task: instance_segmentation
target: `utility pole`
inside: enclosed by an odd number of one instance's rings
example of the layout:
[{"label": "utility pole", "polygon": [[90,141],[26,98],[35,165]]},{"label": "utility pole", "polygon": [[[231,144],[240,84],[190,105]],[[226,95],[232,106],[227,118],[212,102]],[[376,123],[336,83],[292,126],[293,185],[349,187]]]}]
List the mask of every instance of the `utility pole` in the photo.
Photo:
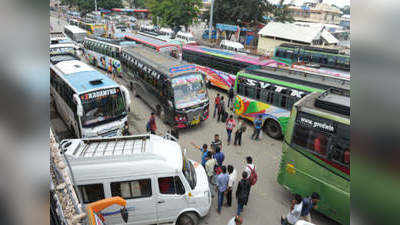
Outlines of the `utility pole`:
[{"label": "utility pole", "polygon": [[214,0],[211,0],[211,7],[210,14],[209,29],[209,40],[211,41],[212,32],[213,16],[213,12]]},{"label": "utility pole", "polygon": [[97,13],[97,0],[95,0],[95,10]]}]

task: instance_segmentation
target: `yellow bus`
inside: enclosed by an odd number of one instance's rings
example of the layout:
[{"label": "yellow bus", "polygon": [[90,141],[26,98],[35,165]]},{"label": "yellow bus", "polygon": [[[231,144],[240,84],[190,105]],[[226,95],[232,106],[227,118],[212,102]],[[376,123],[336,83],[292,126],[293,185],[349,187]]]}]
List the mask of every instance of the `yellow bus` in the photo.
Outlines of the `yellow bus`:
[{"label": "yellow bus", "polygon": [[104,36],[106,33],[107,28],[105,24],[101,24],[89,23],[81,21],[80,20],[79,27],[86,30],[88,35],[92,35],[93,34],[101,36]]}]

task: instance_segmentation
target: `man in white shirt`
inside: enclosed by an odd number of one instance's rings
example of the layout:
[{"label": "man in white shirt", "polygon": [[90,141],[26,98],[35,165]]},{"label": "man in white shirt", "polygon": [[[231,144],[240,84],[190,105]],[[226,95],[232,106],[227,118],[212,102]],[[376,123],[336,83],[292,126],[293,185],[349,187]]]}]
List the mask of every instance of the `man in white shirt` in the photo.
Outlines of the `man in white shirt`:
[{"label": "man in white shirt", "polygon": [[[247,175],[247,179],[249,179],[251,175],[252,170],[255,171],[256,171],[255,165],[253,164],[253,160],[251,156],[247,156],[249,157],[246,157],[246,161],[247,165],[246,163],[245,172],[246,170],[248,177]],[[250,194],[251,189],[251,185],[250,187],[249,194]],[[245,205],[247,205],[247,201],[246,200]]]},{"label": "man in white shirt", "polygon": [[233,217],[230,221],[229,221],[227,225],[242,225],[243,221],[242,217],[238,216]]},{"label": "man in white shirt", "polygon": [[212,158],[212,156],[211,152],[207,152],[205,168],[207,175],[209,183],[209,185],[212,197],[214,197],[215,187],[215,177],[214,168],[216,164],[216,159],[214,158]]},{"label": "man in white shirt", "polygon": [[233,186],[236,180],[236,171],[232,165],[228,165],[228,169],[229,179],[228,183],[227,198],[227,206],[230,207],[231,207],[232,203],[232,194]]},{"label": "man in white shirt", "polygon": [[300,217],[303,204],[302,202],[302,198],[300,195],[296,194],[295,193],[295,198],[292,202],[292,204],[290,212],[288,213],[286,217],[281,217],[281,224],[286,224],[293,225],[298,221]]}]

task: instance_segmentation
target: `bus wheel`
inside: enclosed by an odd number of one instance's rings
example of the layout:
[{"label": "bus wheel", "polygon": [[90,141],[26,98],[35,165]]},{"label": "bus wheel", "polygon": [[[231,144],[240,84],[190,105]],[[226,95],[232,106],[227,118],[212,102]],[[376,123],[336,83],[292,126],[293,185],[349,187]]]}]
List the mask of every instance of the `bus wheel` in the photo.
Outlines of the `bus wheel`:
[{"label": "bus wheel", "polygon": [[272,119],[267,119],[265,123],[263,128],[264,132],[268,134],[271,137],[275,139],[281,139],[282,137],[282,131],[280,126],[279,123]]},{"label": "bus wheel", "polygon": [[177,225],[197,225],[199,220],[196,214],[195,214],[191,212],[189,213],[185,213],[178,218]]}]

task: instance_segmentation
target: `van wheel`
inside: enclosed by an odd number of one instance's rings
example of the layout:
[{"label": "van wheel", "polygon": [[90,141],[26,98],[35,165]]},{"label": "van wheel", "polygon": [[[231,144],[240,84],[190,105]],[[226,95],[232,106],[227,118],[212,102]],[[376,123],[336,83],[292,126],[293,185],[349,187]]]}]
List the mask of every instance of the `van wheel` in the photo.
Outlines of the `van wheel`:
[{"label": "van wheel", "polygon": [[281,139],[282,137],[282,131],[280,126],[279,123],[272,119],[267,119],[265,123],[263,129],[266,134],[275,139]]},{"label": "van wheel", "polygon": [[199,221],[199,219],[195,213],[186,213],[182,215],[181,215],[178,219],[177,225],[197,225]]}]

